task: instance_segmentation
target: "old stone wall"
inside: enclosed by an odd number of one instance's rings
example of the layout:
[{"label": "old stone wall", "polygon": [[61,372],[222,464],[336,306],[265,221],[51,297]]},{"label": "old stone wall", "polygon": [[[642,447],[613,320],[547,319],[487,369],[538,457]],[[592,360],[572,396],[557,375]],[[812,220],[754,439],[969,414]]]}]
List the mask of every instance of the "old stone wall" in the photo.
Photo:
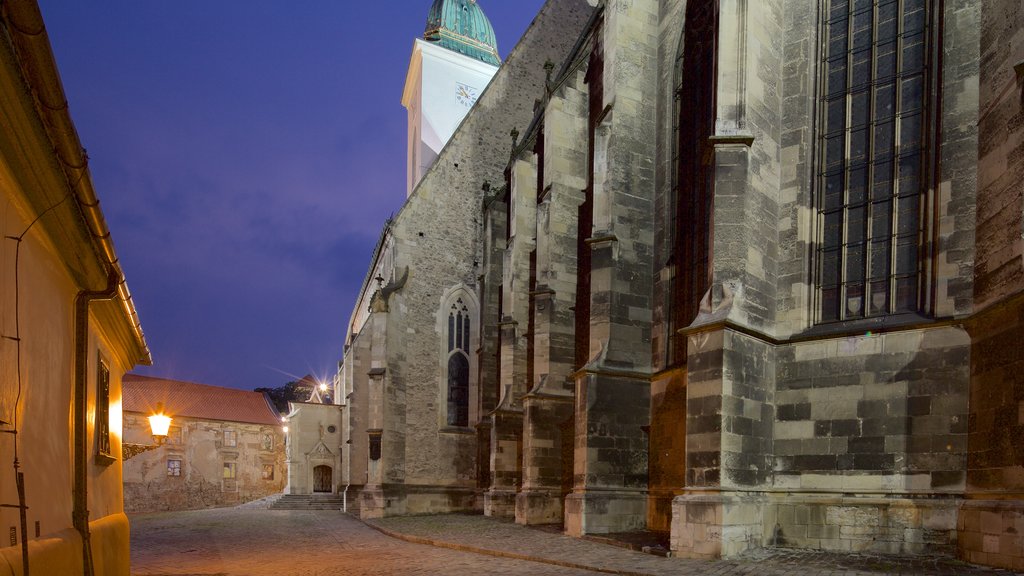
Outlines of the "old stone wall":
[{"label": "old stone wall", "polygon": [[778,422],[775,428],[775,486],[788,489],[867,493],[933,491],[952,494],[963,490],[967,425],[967,388],[969,349],[966,333],[961,329],[949,327],[798,343],[779,348],[779,371],[777,400]]},{"label": "old stone wall", "polygon": [[[777,410],[774,449],[774,486],[793,493],[791,500],[807,507],[807,514],[844,514],[847,507],[863,522],[850,520],[846,529],[829,528],[826,535],[801,523],[792,523],[788,513],[777,518],[774,540],[782,545],[893,552],[929,550],[948,553],[955,538],[952,513],[964,488],[967,421],[966,371],[970,353],[965,331],[952,326],[796,343],[778,348]],[[889,509],[890,504],[867,500],[834,502],[799,495],[809,493],[910,496],[926,492],[933,500],[925,514],[916,503],[895,503],[903,517]],[[928,530],[903,538],[903,529]],[[902,523],[888,523],[898,517]]]},{"label": "old stone wall", "polygon": [[[480,209],[484,183],[500,183],[511,149],[510,132],[514,127],[524,131],[532,117],[534,100],[543,94],[546,61],[562,62],[593,8],[584,0],[550,0],[506,62],[393,221],[394,270],[384,278],[399,278],[408,267],[408,280],[389,297],[385,333],[387,355],[379,365],[386,370],[379,396],[369,400],[383,403],[382,446],[385,464],[381,485],[394,488],[394,497],[381,500],[382,514],[472,509],[477,481],[477,436],[472,429],[453,429],[446,426],[446,405],[441,405],[446,384],[442,361],[442,328],[439,319],[444,296],[454,289],[462,289],[474,301],[482,257]],[[494,401],[492,393],[477,394],[472,425],[483,415],[475,408]],[[473,324],[474,342],[479,342],[479,325]],[[478,390],[475,369],[471,374],[471,387]]]},{"label": "old stone wall", "polygon": [[657,44],[658,2],[645,1],[613,1],[606,4],[597,38],[602,53],[600,70],[591,67],[591,97],[599,84],[604,110],[591,110],[593,123],[592,227],[579,240],[590,255],[589,281],[589,342],[589,361],[576,375],[576,437],[574,458],[575,482],[573,493],[566,499],[566,532],[575,535],[635,530],[646,525],[647,429],[650,419],[651,324],[654,234],[656,94],[644,89],[657,84]]},{"label": "old stone wall", "polygon": [[[731,554],[746,547],[773,544],[841,549],[917,550],[925,548],[949,552],[956,528],[952,513],[965,486],[969,344],[964,329],[943,324],[878,335],[871,328],[815,326],[813,242],[819,233],[814,211],[817,93],[819,62],[819,6],[801,2],[720,2],[719,94],[716,143],[714,283],[708,307],[697,320],[708,327],[690,335],[687,370],[686,489],[673,508],[673,545],[680,553],[701,557]],[[943,127],[934,163],[936,184],[929,192],[936,223],[926,227],[925,241],[932,252],[922,271],[932,279],[922,293],[922,314],[939,318],[970,313],[976,134],[974,127],[978,21],[976,2],[946,2],[943,20],[942,102],[935,112]],[[912,495],[921,492],[935,499],[925,510],[914,503],[888,504],[868,498],[873,493]],[[838,514],[834,520],[851,528],[808,532],[807,515]],[[797,519],[774,502],[780,492],[799,515]],[[863,501],[843,502],[842,493],[863,494]],[[703,490],[718,487],[737,491],[708,496]],[[848,507],[863,523],[843,520]],[[840,498],[834,502],[809,498],[807,494]]]},{"label": "old stone wall", "polygon": [[1020,352],[1024,329],[1024,177],[1024,11],[1022,4],[1012,0],[983,0],[970,6],[980,10],[980,86],[978,130],[977,205],[977,230],[975,236],[974,298],[977,314],[968,325],[971,335],[970,419],[967,470],[967,499],[960,510],[958,549],[965,560],[1024,571],[1024,401],[1024,361]]},{"label": "old stone wall", "polygon": [[490,516],[514,516],[516,494],[522,483],[523,443],[523,397],[532,387],[531,360],[532,346],[533,306],[531,293],[536,271],[537,159],[528,152],[510,162],[507,179],[508,217],[508,236],[503,259],[500,366],[499,370],[501,399],[491,418],[491,486],[485,496],[484,513]]},{"label": "old stone wall", "polygon": [[1024,109],[1021,105],[1021,72],[1014,69],[1024,60],[1024,8],[1011,0],[981,0],[981,14],[980,115],[978,121],[979,149],[977,193],[978,199],[975,278],[977,307],[981,308],[1018,293],[1024,289],[1024,190],[1021,185],[1024,175],[1024,159],[1020,150],[1024,143]]},{"label": "old stone wall", "polygon": [[962,557],[970,561],[1020,570],[1024,569],[1024,424],[1024,356],[1021,352],[1021,343],[1024,338],[1024,300],[1018,295],[1006,303],[994,306],[982,313],[971,325],[972,347],[970,407],[967,467],[967,486],[969,498],[960,510],[958,546]]},{"label": "old stone wall", "polygon": [[649,462],[647,528],[652,531],[667,532],[671,529],[672,500],[686,485],[687,416],[687,384],[686,373],[680,369],[661,374],[651,383],[651,398],[649,440]]},{"label": "old stone wall", "polygon": [[583,54],[577,54],[564,68],[564,76],[549,90],[541,121],[536,129],[534,151],[538,161],[538,187],[535,207],[528,208],[536,211],[536,247],[531,292],[531,328],[528,362],[530,391],[524,399],[522,489],[517,496],[516,518],[519,523],[556,523],[564,517],[563,499],[572,486],[564,480],[571,476],[571,452],[564,449],[572,443],[573,387],[572,373],[575,366],[575,306],[577,297],[579,209],[584,200],[587,160],[588,99],[582,70]]},{"label": "old stone wall", "polygon": [[[129,512],[145,512],[200,509],[235,505],[282,492],[289,471],[285,461],[285,439],[280,427],[175,417],[166,444],[156,449],[133,456],[124,463],[124,478],[125,510]],[[152,445],[147,415],[127,411],[124,417],[124,439],[128,444]],[[229,465],[234,477],[228,477]]]}]

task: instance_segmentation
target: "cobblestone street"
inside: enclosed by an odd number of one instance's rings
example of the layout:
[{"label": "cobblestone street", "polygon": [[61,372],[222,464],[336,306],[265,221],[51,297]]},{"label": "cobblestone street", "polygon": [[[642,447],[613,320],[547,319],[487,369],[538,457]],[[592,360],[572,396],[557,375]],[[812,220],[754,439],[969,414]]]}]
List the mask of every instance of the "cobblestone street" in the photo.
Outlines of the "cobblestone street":
[{"label": "cobblestone street", "polygon": [[[889,557],[791,552],[771,552],[727,562],[708,562],[658,557],[475,516],[441,516],[388,519],[374,523],[378,531],[342,513],[226,509],[132,516],[132,576],[284,576],[489,574],[508,575],[583,575],[587,574],[684,575],[820,575],[940,574],[1009,576],[1010,572],[977,568],[955,562],[913,557]],[[403,538],[396,539],[378,529]]]}]

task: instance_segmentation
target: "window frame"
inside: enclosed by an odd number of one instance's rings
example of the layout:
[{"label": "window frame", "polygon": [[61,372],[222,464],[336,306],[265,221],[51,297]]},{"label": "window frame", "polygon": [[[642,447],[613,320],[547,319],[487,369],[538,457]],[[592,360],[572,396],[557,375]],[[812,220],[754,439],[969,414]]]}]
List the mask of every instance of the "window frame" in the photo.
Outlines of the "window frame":
[{"label": "window frame", "polygon": [[[459,295],[449,308],[446,329],[447,354],[446,363],[446,425],[454,427],[469,427],[469,418],[471,375],[470,356],[472,329],[472,311]],[[459,385],[454,385],[452,368],[455,361],[460,361],[464,364]],[[451,398],[456,391],[462,398]]]},{"label": "window frame", "polygon": [[117,461],[112,447],[110,429],[110,371],[108,363],[104,359],[101,353],[97,352],[97,365],[95,387],[96,393],[94,411],[94,429],[96,450],[95,459],[97,465],[108,466]]},{"label": "window frame", "polygon": [[[181,477],[182,464],[184,464],[180,458],[167,458],[167,476],[175,478]],[[172,466],[172,463],[177,463],[177,466]]]},{"label": "window frame", "polygon": [[[437,426],[442,433],[465,434],[472,431],[471,426],[478,421],[480,394],[479,388],[480,316],[480,306],[473,291],[464,284],[455,284],[447,289],[438,301],[439,307],[436,312],[435,329],[438,335],[437,358],[438,365],[437,396]],[[457,355],[463,356],[465,370],[464,381],[457,398],[453,399],[452,364]],[[458,401],[463,407],[460,414],[457,406],[452,405]]]},{"label": "window frame", "polygon": [[[941,4],[933,0],[829,0],[819,12],[815,106],[813,191],[811,195],[815,242],[810,255],[811,299],[811,326],[831,328],[912,323],[927,317],[934,302],[931,259],[937,228],[928,217],[933,215],[941,126]],[[846,23],[842,47],[844,69],[842,93],[829,94],[830,62],[839,62],[841,58],[832,52],[829,28],[837,22],[832,13],[837,2],[844,6]],[[868,12],[863,4],[871,4],[870,39],[866,47],[857,48],[855,18]],[[854,76],[856,52],[871,52],[868,80],[859,83]],[[894,7],[895,34],[880,41],[879,30],[888,20],[879,20],[880,9]],[[908,151],[902,141],[904,123],[916,116],[919,123],[919,137]],[[907,67],[904,60],[909,50],[905,39],[920,35],[919,67]],[[864,160],[850,159],[854,130],[866,132]],[[868,99],[863,125],[852,126],[855,112],[854,99],[862,94]],[[879,127],[891,122],[890,145],[880,155],[877,146]],[[900,203],[908,204],[911,199],[917,204],[904,216],[916,218],[915,226],[901,230]],[[916,108],[904,101],[906,86],[916,77],[920,80]],[[831,130],[830,104],[843,103],[842,128]],[[836,167],[830,167],[829,140],[842,141],[842,158]],[[860,238],[851,239],[850,209],[863,213]],[[863,196],[851,201],[851,181],[857,171],[863,171]],[[879,46],[892,45],[892,71],[885,76],[878,70],[888,52],[879,53]],[[876,111],[885,90],[890,90],[892,113],[884,118]],[[828,203],[831,178],[841,180],[840,201],[836,206]],[[919,28],[908,30],[908,23],[917,3],[923,11]],[[863,277],[850,280],[850,247],[860,250],[851,269]],[[904,159],[916,157],[916,172],[901,173]],[[916,186],[909,194],[901,188],[904,178]],[[910,271],[900,267],[909,254],[914,258]],[[878,180],[878,166],[888,170],[888,179]],[[888,195],[876,196],[878,184],[888,187]],[[881,246],[886,262],[872,260]],[[839,240],[825,241],[832,227]],[[913,287],[910,301],[899,290]],[[834,263],[825,267],[829,253],[835,254]],[[851,298],[860,298],[856,311]],[[850,297],[851,285],[860,292]],[[881,304],[874,297],[886,295]],[[876,211],[888,216],[876,219]],[[829,227],[828,219],[839,222]]]}]

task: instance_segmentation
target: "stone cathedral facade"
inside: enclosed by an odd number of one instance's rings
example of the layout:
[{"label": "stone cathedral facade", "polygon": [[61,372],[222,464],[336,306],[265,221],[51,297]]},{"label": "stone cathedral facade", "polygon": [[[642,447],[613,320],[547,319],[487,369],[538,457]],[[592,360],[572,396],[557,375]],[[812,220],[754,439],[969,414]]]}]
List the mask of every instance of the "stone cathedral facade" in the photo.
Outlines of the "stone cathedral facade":
[{"label": "stone cathedral facade", "polygon": [[[474,510],[524,523],[562,523],[570,535],[647,530],[668,532],[675,555],[714,559],[768,546],[899,553],[957,553],[969,561],[1024,570],[1024,6],[1017,0],[549,0],[382,235],[352,317],[334,394],[343,405],[342,481],[365,517]],[[442,32],[487,45],[480,6],[473,0],[436,0],[431,14],[480,15],[441,21]]]}]

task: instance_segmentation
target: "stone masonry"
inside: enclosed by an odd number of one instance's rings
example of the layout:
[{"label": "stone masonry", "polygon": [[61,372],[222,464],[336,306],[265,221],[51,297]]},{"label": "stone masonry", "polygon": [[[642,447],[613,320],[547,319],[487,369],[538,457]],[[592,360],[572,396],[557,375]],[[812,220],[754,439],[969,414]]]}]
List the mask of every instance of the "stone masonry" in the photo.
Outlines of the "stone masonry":
[{"label": "stone masonry", "polygon": [[[551,0],[385,234],[355,313],[345,366],[350,406],[368,403],[367,416],[351,415],[353,444],[374,429],[384,448],[369,464],[377,516],[475,509],[528,524],[561,522],[570,536],[647,530],[669,534],[673,555],[704,559],[733,557],[770,546],[839,552],[958,555],[967,561],[1020,570],[1024,550],[1024,389],[1019,342],[1024,338],[1024,95],[1024,11],[1017,0],[830,0],[814,3],[792,0]],[[447,426],[440,354],[446,327],[438,313],[458,297],[474,315],[470,426]],[[353,371],[377,371],[367,394],[351,373],[368,337],[383,351]],[[832,250],[843,259],[834,303],[842,316],[830,317],[826,263]],[[897,49],[918,67],[880,75]],[[839,213],[828,208],[835,181],[842,187]],[[859,133],[852,122],[866,110],[875,115]],[[865,137],[863,175],[854,160]],[[883,28],[897,40],[880,45]]]}]

